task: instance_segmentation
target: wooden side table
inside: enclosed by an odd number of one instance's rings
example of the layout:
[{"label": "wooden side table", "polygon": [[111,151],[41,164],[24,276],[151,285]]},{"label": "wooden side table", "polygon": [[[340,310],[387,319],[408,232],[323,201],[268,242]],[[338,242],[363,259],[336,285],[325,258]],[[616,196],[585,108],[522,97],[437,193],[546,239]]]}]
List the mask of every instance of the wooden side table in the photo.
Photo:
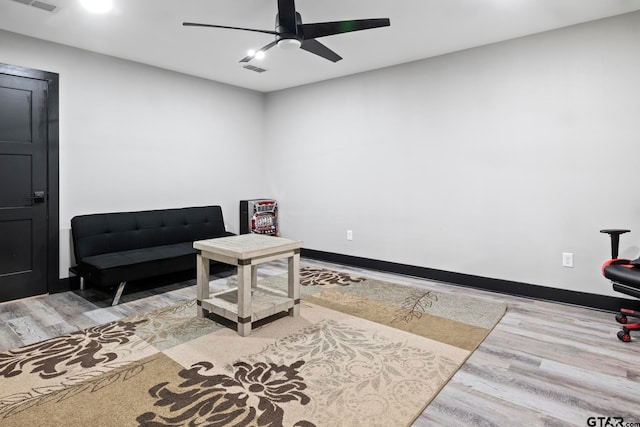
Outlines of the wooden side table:
[{"label": "wooden side table", "polygon": [[[212,313],[236,322],[238,334],[242,336],[249,336],[253,322],[283,311],[288,311],[290,316],[299,316],[300,298],[300,252],[303,242],[277,237],[255,234],[240,235],[199,241],[194,242],[193,247],[198,250],[197,261],[197,300],[199,317],[205,317]],[[282,258],[288,258],[288,293],[257,285],[257,265]],[[237,266],[237,288],[219,292],[209,295],[209,259]]]}]

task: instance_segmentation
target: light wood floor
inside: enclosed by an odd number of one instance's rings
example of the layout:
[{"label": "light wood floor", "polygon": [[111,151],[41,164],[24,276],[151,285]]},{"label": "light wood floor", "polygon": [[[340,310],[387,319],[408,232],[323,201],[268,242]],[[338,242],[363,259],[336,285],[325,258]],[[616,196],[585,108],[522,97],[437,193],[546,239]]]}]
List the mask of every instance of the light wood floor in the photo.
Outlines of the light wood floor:
[{"label": "light wood floor", "polygon": [[[623,344],[615,337],[619,328],[612,314],[583,308],[492,293],[404,276],[384,273],[303,259],[302,265],[317,266],[441,292],[470,295],[489,300],[506,302],[509,308],[502,320],[415,422],[413,426],[586,426],[589,417],[622,417],[627,427],[640,427],[640,334],[633,335],[635,341]],[[110,308],[110,294],[95,290],[68,292],[8,303],[0,304],[0,351],[49,338],[54,336],[195,298],[195,286],[193,281],[184,285],[168,285],[125,293],[118,306]],[[259,277],[286,273],[286,263],[272,262],[259,269]],[[216,274],[215,286],[227,286],[231,272]]]}]

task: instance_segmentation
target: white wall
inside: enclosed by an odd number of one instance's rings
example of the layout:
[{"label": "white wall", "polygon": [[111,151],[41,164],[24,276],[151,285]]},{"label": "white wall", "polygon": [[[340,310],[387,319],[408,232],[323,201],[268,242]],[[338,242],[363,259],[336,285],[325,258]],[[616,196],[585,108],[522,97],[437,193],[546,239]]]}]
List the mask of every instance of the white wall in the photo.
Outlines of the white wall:
[{"label": "white wall", "polygon": [[[279,199],[283,235],[303,239],[307,248],[578,291],[615,295],[598,270],[609,254],[609,237],[598,233],[601,228],[628,227],[635,231],[622,237],[621,256],[638,257],[640,238],[640,197],[635,195],[640,145],[640,12],[394,67],[266,95],[266,135],[267,193]],[[561,252],[574,252],[575,269],[561,267]],[[346,229],[353,229],[353,241],[346,241]]]},{"label": "white wall", "polygon": [[[640,56],[636,53],[640,34],[640,12],[449,55],[266,95],[0,31],[0,58],[2,62],[60,73],[60,276],[65,278],[70,264],[69,221],[76,214],[210,204],[221,204],[231,231],[238,231],[238,199],[262,196],[279,198],[283,235],[303,239],[307,248],[586,292],[615,295],[598,271],[609,252],[608,238],[597,231],[605,227],[629,227],[635,231],[622,237],[621,256],[640,256],[640,199],[634,196],[640,134]],[[561,268],[561,252],[575,253],[575,269]],[[346,229],[353,229],[354,241],[345,241]]]},{"label": "white wall", "polygon": [[238,204],[240,199],[261,194],[262,147],[264,95],[258,93],[110,57],[0,31],[0,62],[60,73],[60,277],[67,277],[71,260],[69,231],[71,218],[77,214],[220,204],[230,231],[238,232]]}]

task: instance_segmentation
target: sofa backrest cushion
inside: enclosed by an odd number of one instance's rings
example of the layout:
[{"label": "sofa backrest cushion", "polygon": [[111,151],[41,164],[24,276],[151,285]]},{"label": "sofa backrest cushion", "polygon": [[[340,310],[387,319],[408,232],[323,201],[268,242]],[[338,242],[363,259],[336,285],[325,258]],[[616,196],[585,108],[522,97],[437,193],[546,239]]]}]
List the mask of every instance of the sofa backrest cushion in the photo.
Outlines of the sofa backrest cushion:
[{"label": "sofa backrest cushion", "polygon": [[224,236],[225,229],[221,206],[207,206],[186,208],[83,215],[74,217],[71,221],[72,235],[76,260],[80,261],[85,257],[148,247],[167,245]]}]

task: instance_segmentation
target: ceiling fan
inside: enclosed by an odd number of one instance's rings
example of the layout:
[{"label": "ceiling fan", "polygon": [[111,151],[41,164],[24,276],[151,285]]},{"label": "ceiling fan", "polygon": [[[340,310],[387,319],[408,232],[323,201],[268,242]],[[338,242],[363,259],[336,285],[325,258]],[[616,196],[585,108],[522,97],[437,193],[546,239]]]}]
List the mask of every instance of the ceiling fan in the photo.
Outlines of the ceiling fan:
[{"label": "ceiling fan", "polygon": [[248,62],[255,58],[259,58],[269,49],[277,45],[282,48],[299,48],[334,62],[340,61],[342,57],[315,39],[322,37],[338,34],[381,27],[390,26],[389,18],[373,19],[365,19],[303,24],[301,16],[295,9],[294,0],[278,0],[278,12],[276,16],[275,31],[226,26],[200,23],[184,22],[183,26],[219,28],[249,31],[275,35],[275,40],[256,51],[250,51],[248,55],[240,60],[240,62]]}]

